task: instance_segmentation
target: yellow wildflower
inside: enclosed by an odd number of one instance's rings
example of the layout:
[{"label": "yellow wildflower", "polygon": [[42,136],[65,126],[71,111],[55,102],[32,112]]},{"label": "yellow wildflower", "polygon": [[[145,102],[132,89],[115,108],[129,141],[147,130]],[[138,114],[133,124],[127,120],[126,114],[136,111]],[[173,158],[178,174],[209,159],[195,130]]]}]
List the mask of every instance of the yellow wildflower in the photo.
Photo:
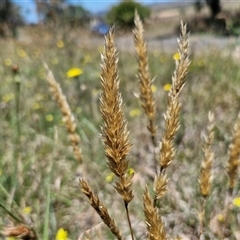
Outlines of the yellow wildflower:
[{"label": "yellow wildflower", "polygon": [[135,173],[135,170],[133,168],[129,168],[127,172],[128,172],[129,175],[131,175]]},{"label": "yellow wildflower", "polygon": [[114,174],[112,173],[108,174],[105,178],[106,182],[111,183],[112,182],[114,178]]},{"label": "yellow wildflower", "polygon": [[54,118],[53,115],[49,114],[48,113],[45,117],[46,121],[48,122],[52,122]]},{"label": "yellow wildflower", "polygon": [[170,91],[172,85],[168,83],[169,84],[165,84],[163,87],[164,91]]},{"label": "yellow wildflower", "polygon": [[27,56],[26,52],[22,49],[17,49],[17,53],[19,57],[24,58]]},{"label": "yellow wildflower", "polygon": [[84,71],[80,68],[72,68],[68,70],[67,73],[68,78],[72,78],[80,76],[83,72]]},{"label": "yellow wildflower", "polygon": [[233,205],[240,208],[240,197],[237,197],[233,199]]},{"label": "yellow wildflower", "polygon": [[218,214],[217,217],[218,221],[222,223],[225,221],[225,216],[224,218],[223,214]]},{"label": "yellow wildflower", "polygon": [[181,58],[181,56],[179,52],[176,52],[173,56],[173,60],[180,60]]},{"label": "yellow wildflower", "polygon": [[32,210],[32,208],[28,206],[24,208],[23,209],[23,213],[28,214],[30,214]]},{"label": "yellow wildflower", "polygon": [[63,48],[64,46],[64,42],[62,40],[58,40],[56,44],[57,47],[59,48]]},{"label": "yellow wildflower", "polygon": [[132,117],[136,117],[140,115],[141,113],[141,111],[137,108],[132,109],[129,113],[130,116]]},{"label": "yellow wildflower", "polygon": [[15,97],[14,93],[6,93],[8,94],[4,94],[2,97],[2,101],[6,103],[15,98]]},{"label": "yellow wildflower", "polygon": [[6,58],[4,61],[4,64],[7,66],[11,66],[12,64],[12,60],[10,58]]},{"label": "yellow wildflower", "polygon": [[153,84],[151,87],[151,89],[153,93],[157,91],[157,89],[156,85]]},{"label": "yellow wildflower", "polygon": [[6,240],[16,240],[16,238],[12,237],[7,237]]},{"label": "yellow wildflower", "polygon": [[56,240],[68,240],[68,232],[66,231],[62,228],[58,229],[56,236]]}]

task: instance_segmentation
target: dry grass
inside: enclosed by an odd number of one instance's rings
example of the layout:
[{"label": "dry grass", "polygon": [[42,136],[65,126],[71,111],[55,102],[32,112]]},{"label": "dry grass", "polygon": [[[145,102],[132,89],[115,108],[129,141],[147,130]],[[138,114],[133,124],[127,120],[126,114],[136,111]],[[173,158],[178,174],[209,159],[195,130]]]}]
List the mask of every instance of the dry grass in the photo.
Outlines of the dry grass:
[{"label": "dry grass", "polygon": [[[47,78],[52,95],[58,104],[63,117],[63,123],[67,128],[77,162],[66,164],[65,153],[65,143],[58,152],[59,145],[55,142],[48,146],[54,154],[45,155],[41,152],[40,159],[46,158],[47,160],[35,166],[32,159],[28,165],[36,172],[43,168],[41,178],[47,171],[48,175],[44,181],[47,190],[36,198],[39,206],[41,197],[46,202],[43,208],[39,210],[40,216],[45,216],[44,221],[40,221],[35,214],[26,221],[22,219],[3,229],[2,234],[9,237],[16,237],[23,239],[54,239],[54,233],[57,229],[56,218],[58,222],[58,227],[68,226],[71,232],[75,230],[80,239],[145,239],[149,240],[184,239],[238,239],[239,212],[233,206],[233,198],[237,199],[239,192],[239,180],[238,176],[239,160],[239,146],[240,128],[239,117],[234,127],[232,141],[228,138],[225,147],[230,142],[226,172],[218,180],[216,174],[224,172],[218,161],[224,162],[222,158],[215,162],[217,146],[224,155],[223,139],[211,113],[209,115],[209,123],[207,127],[206,121],[195,116],[189,120],[182,117],[181,111],[186,114],[205,109],[209,105],[201,105],[205,96],[199,95],[197,87],[187,86],[186,81],[190,65],[189,54],[189,36],[186,30],[186,25],[181,23],[180,36],[178,43],[178,55],[175,59],[175,69],[172,75],[171,88],[167,96],[163,94],[159,105],[153,93],[153,82],[150,76],[151,60],[147,54],[147,47],[143,35],[143,24],[136,13],[135,20],[134,39],[137,58],[137,76],[139,84],[140,105],[147,118],[147,128],[143,128],[145,119],[140,119],[136,127],[136,140],[131,140],[135,123],[127,124],[128,116],[124,115],[128,110],[128,104],[124,108],[125,95],[120,93],[120,79],[118,69],[125,63],[120,62],[114,40],[114,27],[105,38],[104,48],[101,55],[101,67],[100,78],[101,92],[99,96],[100,113],[102,117],[101,138],[103,144],[104,152],[96,137],[96,132],[92,125],[88,124],[92,135],[82,134],[80,139],[72,112],[63,91],[67,89],[71,105],[74,99],[71,94],[75,87],[61,88],[53,76],[52,72],[48,70]],[[202,162],[197,163],[200,147],[197,141],[196,133],[191,129],[181,140],[181,131],[180,124],[187,128],[189,121],[201,121],[200,127],[196,129],[198,136],[206,127],[207,131],[203,150]],[[8,225],[10,217],[14,218],[13,210],[10,206],[15,204],[13,200],[14,193],[4,190],[7,206],[5,213],[8,217],[2,218],[1,225]],[[96,98],[95,93],[88,99],[78,99],[83,107],[91,105],[95,110]],[[86,86],[86,82],[79,82],[82,92],[77,96],[89,96],[90,91]],[[189,99],[191,94],[201,96],[191,105]],[[102,168],[102,154],[106,156],[108,169]],[[85,167],[84,172],[77,173],[79,161]],[[166,110],[163,121],[158,115],[166,105]],[[70,183],[77,187],[72,191],[63,187]],[[157,135],[159,129],[163,129],[159,146]],[[82,155],[80,146],[91,153]],[[130,86],[129,93],[137,88],[135,83]],[[82,194],[75,190],[79,185],[79,177]],[[80,121],[79,132],[83,131],[84,125]],[[102,221],[110,231],[103,230]],[[153,171],[150,161],[155,162],[155,168]],[[96,217],[90,209],[89,204],[96,212]],[[218,93],[215,96],[218,101],[222,100]],[[214,134],[219,144],[214,145]],[[33,188],[27,190],[30,197]],[[139,144],[140,148],[134,148],[134,144]],[[108,177],[106,181],[102,179],[104,175]],[[224,107],[229,99],[222,103]],[[105,182],[114,182],[113,186]],[[21,162],[21,154],[17,155]],[[56,171],[60,171],[59,175],[55,175]],[[40,185],[35,184],[35,190]],[[63,180],[63,176],[70,177]],[[199,187],[196,183],[199,178]],[[21,187],[25,185],[22,180]],[[135,172],[130,167],[134,166]],[[129,78],[134,77],[135,72]],[[167,98],[165,104],[163,98]],[[22,175],[18,173],[20,180]],[[88,198],[87,202],[83,194]],[[91,150],[90,146],[96,147]],[[232,96],[227,95],[230,100]],[[217,113],[221,118],[222,114]],[[227,177],[229,181],[227,186]]]},{"label": "dry grass", "polygon": [[69,133],[69,138],[73,147],[74,154],[76,159],[81,163],[82,161],[82,151],[80,147],[79,148],[80,138],[79,134],[77,134],[76,129],[77,127],[72,113],[66,98],[62,92],[62,90],[60,86],[55,79],[52,73],[48,68],[46,65],[47,72],[48,70],[47,76],[47,80],[50,86],[50,90],[52,93],[55,100],[58,104],[63,116],[63,121]]},{"label": "dry grass", "polygon": [[[119,182],[115,184],[115,188],[124,201],[132,239],[134,239],[130,220],[129,216],[128,205],[134,196],[131,187],[133,174],[129,176],[127,174],[128,162],[126,158],[131,146],[128,137],[129,134],[127,130],[126,122],[123,117],[122,106],[122,97],[118,91],[119,85],[117,66],[118,61],[114,44],[113,29],[111,29],[105,39],[105,45],[102,57],[102,65],[101,82],[103,90],[100,99],[100,108],[104,124],[102,128],[102,136],[105,147],[105,153],[108,160],[109,169],[119,178]],[[180,106],[179,97],[185,83],[188,67],[190,63],[188,56],[188,37],[185,26],[181,23],[181,34],[179,42],[179,49],[180,59],[176,59],[176,67],[172,79],[172,86],[168,96],[168,101],[167,112],[165,116],[166,128],[160,148],[160,169],[159,174],[156,167],[157,175],[155,179],[154,186],[155,195],[152,200],[147,187],[143,196],[143,202],[147,228],[148,232],[147,239],[166,239],[166,233],[164,225],[156,206],[156,201],[160,199],[166,192],[167,178],[165,172],[166,169],[173,160],[174,154],[173,140],[176,132],[180,126],[179,121]],[[155,119],[155,103],[152,94],[151,81],[149,76],[146,44],[144,43],[142,34],[143,30],[142,24],[136,12],[135,17],[136,30],[134,31],[135,41],[135,45],[138,56],[138,66],[140,93],[142,102],[142,106],[149,120],[148,127],[154,146],[156,141],[155,136],[156,132]],[[91,194],[83,188],[83,184],[81,184],[83,193],[92,199]],[[92,206],[97,210],[99,207],[94,206],[90,200]],[[97,211],[103,219],[102,214]]]}]

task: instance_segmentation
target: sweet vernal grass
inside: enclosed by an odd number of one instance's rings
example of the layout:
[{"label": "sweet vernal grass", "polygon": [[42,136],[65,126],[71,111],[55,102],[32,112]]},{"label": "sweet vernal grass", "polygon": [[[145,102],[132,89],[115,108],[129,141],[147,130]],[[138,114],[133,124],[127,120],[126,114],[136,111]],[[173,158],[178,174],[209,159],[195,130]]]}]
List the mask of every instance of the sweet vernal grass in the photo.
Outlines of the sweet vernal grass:
[{"label": "sweet vernal grass", "polygon": [[[158,142],[156,135],[158,129],[156,122],[157,117],[156,104],[160,104],[154,98],[152,91],[152,80],[150,76],[146,42],[143,36],[143,25],[137,13],[135,13],[135,28],[133,32],[138,69],[137,77],[142,108],[148,120],[147,127],[151,137],[150,145],[155,148],[153,160],[155,167],[155,182],[148,182],[146,187],[142,191],[140,199],[142,205],[141,209],[146,226],[140,239],[154,240],[181,239],[181,237],[171,235],[181,234],[181,228],[179,233],[171,233],[168,217],[164,218],[164,208],[166,193],[170,195],[177,190],[167,189],[167,183],[172,180],[168,168],[174,160],[177,149],[174,142],[176,134],[180,126],[181,102],[180,96],[185,85],[190,62],[189,57],[189,37],[186,26],[181,21],[180,36],[178,43],[179,58],[175,59],[175,69],[172,76],[172,85],[167,97],[166,113],[164,115],[164,128],[158,149]],[[114,40],[114,28],[111,28],[105,39],[104,49],[101,55],[101,72],[100,76],[101,92],[99,100],[100,110],[102,118],[101,137],[103,144],[108,168],[115,177],[114,188],[121,198],[125,209],[125,220],[128,225],[127,231],[120,228],[124,226],[118,223],[118,218],[114,219],[111,215],[114,210],[100,199],[101,194],[95,194],[88,179],[94,180],[94,176],[83,175],[79,182],[81,191],[87,198],[89,203],[101,218],[103,223],[110,229],[109,233],[119,240],[128,239],[138,239],[137,232],[139,227],[133,224],[135,205],[134,193],[132,188],[134,177],[128,170],[130,166],[129,155],[132,145],[129,136],[129,132],[124,114],[124,102],[119,88],[120,80],[118,74],[118,55]],[[200,206],[198,212],[199,224],[194,225],[194,239],[207,239],[211,228],[207,218],[215,213],[215,209],[206,212],[208,204],[212,204],[211,199],[212,190],[215,186],[211,179],[218,177],[213,175],[213,161],[214,156],[212,148],[214,144],[214,119],[213,114],[209,113],[209,121],[203,149],[203,156],[199,173],[199,196],[195,196],[194,201],[198,201]],[[213,239],[223,239],[230,236],[230,240],[235,238],[230,233],[234,231],[233,227],[232,200],[238,193],[238,178],[240,139],[240,118],[239,116],[233,129],[233,137],[229,148],[226,174],[229,180],[227,187],[226,199],[222,216],[223,222],[218,233],[215,234]],[[25,221],[21,215],[15,214],[4,204],[0,203],[0,210],[12,219],[13,225],[1,229],[2,234],[7,237],[16,237],[20,239],[47,239],[50,234],[50,215],[52,200],[52,187],[47,180],[48,186],[47,203],[45,203],[45,217],[43,225],[44,233],[38,237],[40,229],[35,230],[33,221]],[[90,164],[83,159],[80,145],[80,138],[76,131],[76,124],[72,113],[60,86],[55,79],[51,71],[47,68],[47,78],[52,94],[62,113],[64,122],[67,128],[76,158],[83,164]],[[97,224],[93,229],[85,231],[86,235],[96,228]],[[110,239],[103,234],[101,239]],[[82,233],[78,239],[85,239]],[[84,174],[92,174],[85,170]],[[57,159],[53,159],[58,165]],[[87,221],[83,217],[81,221]],[[174,224],[180,224],[177,220]]]},{"label": "sweet vernal grass", "polygon": [[153,84],[153,79],[151,79],[149,70],[147,50],[146,42],[144,40],[143,33],[144,31],[142,22],[137,12],[135,12],[135,29],[133,30],[134,38],[135,49],[137,54],[138,69],[138,73],[137,75],[139,83],[140,96],[142,107],[148,119],[147,128],[151,135],[151,138],[154,149],[154,160],[155,172],[157,173],[158,166],[157,165],[156,152],[155,150],[157,146],[156,131],[157,133],[156,118],[156,104],[153,95],[152,88]]},{"label": "sweet vernal grass", "polygon": [[58,104],[63,116],[63,121],[69,133],[69,138],[71,142],[73,149],[75,157],[79,162],[82,162],[82,151],[79,145],[80,141],[80,137],[76,130],[77,127],[72,113],[69,105],[67,101],[66,97],[63,93],[60,85],[55,79],[52,72],[48,69],[47,65],[45,63],[45,67],[47,70],[47,80],[50,86],[50,91],[52,92],[53,96],[53,97]]},{"label": "sweet vernal grass", "polygon": [[[101,77],[102,93],[100,97],[100,108],[103,120],[102,135],[105,150],[105,154],[108,160],[109,169],[117,176],[119,181],[115,185],[115,189],[121,196],[124,202],[125,206],[132,239],[134,238],[128,211],[128,204],[134,197],[131,189],[132,181],[131,183],[132,175],[127,175],[128,162],[126,158],[130,150],[131,146],[129,140],[126,122],[123,116],[122,99],[119,89],[118,69],[117,64],[118,60],[114,41],[113,29],[112,27],[105,39],[105,43],[104,50],[102,54]],[[162,219],[156,206],[156,201],[160,199],[167,191],[167,182],[166,169],[170,164],[174,157],[175,150],[173,146],[174,137],[180,125],[179,121],[179,117],[181,106],[179,96],[184,86],[188,69],[190,62],[188,58],[188,36],[185,24],[181,23],[181,35],[178,42],[179,48],[180,60],[176,60],[176,67],[172,79],[172,86],[168,96],[168,100],[167,111],[165,115],[165,131],[163,135],[160,150],[159,173],[156,168],[156,176],[153,189],[156,196],[151,197],[148,188],[145,189],[143,196],[143,201],[145,220],[147,227],[147,239],[151,240],[166,239],[166,230]],[[147,55],[146,44],[143,40],[143,27],[138,15],[135,13],[135,21],[136,27],[134,31],[135,46],[138,58],[138,74],[142,106],[149,120],[148,129],[150,131],[154,145],[156,141],[155,136],[156,131],[155,120],[155,103],[152,94],[151,85],[151,81],[148,70],[148,59]],[[102,214],[98,212],[99,206],[93,206],[92,200],[92,190],[85,181],[81,180],[80,183],[82,192],[89,198],[91,204],[102,218]],[[111,231],[116,235],[110,227]]]},{"label": "sweet vernal grass", "polygon": [[[117,64],[118,60],[116,50],[114,46],[114,31],[113,27],[105,38],[105,43],[104,50],[102,54],[101,75],[102,93],[100,97],[100,108],[103,120],[102,133],[102,138],[109,169],[117,176],[118,181],[115,185],[115,189],[121,196],[124,202],[132,240],[134,238],[128,208],[128,204],[133,198],[133,192],[131,189],[133,175],[128,176],[127,173],[128,164],[127,157],[131,147],[129,140],[126,122],[123,116],[122,99],[119,89],[118,68]],[[143,196],[143,209],[145,217],[146,229],[146,240],[163,240],[168,239],[166,227],[156,203],[162,198],[167,191],[167,184],[168,180],[166,170],[173,160],[176,152],[174,145],[174,138],[180,126],[179,117],[181,108],[180,95],[185,84],[190,63],[189,56],[189,36],[187,32],[187,27],[181,21],[180,36],[178,43],[178,50],[180,58],[175,60],[176,66],[172,78],[172,85],[168,95],[167,108],[165,115],[165,128],[160,145],[159,162],[159,168],[155,164],[156,176],[153,184],[154,196],[151,196],[150,192],[146,186]],[[143,29],[142,22],[136,12],[135,19],[134,39],[138,65],[138,77],[139,83],[141,104],[145,113],[148,118],[148,123],[147,127],[151,135],[153,145],[156,147],[156,133],[157,127],[155,122],[156,116],[156,104],[152,92],[152,82],[148,67],[148,59],[146,45],[143,39]],[[200,202],[199,220],[200,224],[199,231],[199,238],[203,239],[205,232],[205,206],[207,199],[211,193],[211,189],[213,152],[211,148],[214,133],[213,114],[209,113],[209,118],[208,133],[205,139],[205,144],[203,148],[204,153],[199,180],[200,191],[202,195]],[[81,191],[88,197],[90,203],[113,233],[119,239],[123,239],[121,232],[116,225],[114,220],[108,214],[107,209],[93,193],[87,182],[80,180]],[[229,184],[229,192],[231,193],[235,184],[237,168],[239,163],[237,159],[238,154],[239,134],[240,124],[237,123],[234,129],[235,131],[233,142],[230,146],[228,166]],[[179,236],[172,239],[181,239]]]},{"label": "sweet vernal grass", "polygon": [[[102,60],[101,69],[101,78],[102,92],[100,96],[100,109],[103,119],[102,134],[102,138],[104,145],[105,154],[108,161],[107,163],[110,170],[115,174],[118,179],[114,187],[123,199],[131,234],[133,240],[134,239],[131,224],[128,207],[129,202],[133,199],[134,196],[131,187],[133,174],[127,174],[128,164],[127,156],[131,148],[131,144],[129,140],[129,133],[127,129],[127,125],[123,115],[122,97],[119,91],[118,66],[117,65],[118,59],[116,49],[114,45],[114,28],[111,28],[108,34],[105,38],[104,50],[101,56]],[[83,182],[81,182],[81,189],[83,190]],[[89,197],[84,190],[85,195]]]},{"label": "sweet vernal grass", "polygon": [[200,192],[202,196],[201,203],[201,209],[199,212],[199,221],[200,225],[199,230],[199,235],[200,239],[204,235],[205,209],[206,201],[209,196],[211,191],[212,179],[212,166],[214,155],[212,148],[212,144],[214,136],[214,127],[213,120],[214,122],[214,117],[213,113],[209,112],[208,118],[209,122],[207,129],[208,130],[207,135],[206,137],[205,135],[205,143],[203,148],[204,156],[202,160],[201,167],[200,176],[199,180]]}]

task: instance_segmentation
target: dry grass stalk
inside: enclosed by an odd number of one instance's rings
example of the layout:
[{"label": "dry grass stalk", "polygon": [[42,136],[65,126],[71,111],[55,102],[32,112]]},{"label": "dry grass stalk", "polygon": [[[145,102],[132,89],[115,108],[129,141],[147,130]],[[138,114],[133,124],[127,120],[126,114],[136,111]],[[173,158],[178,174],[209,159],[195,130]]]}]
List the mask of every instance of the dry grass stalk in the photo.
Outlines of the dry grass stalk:
[{"label": "dry grass stalk", "polygon": [[133,174],[127,175],[128,161],[126,157],[130,150],[132,145],[129,140],[129,133],[127,129],[127,124],[123,114],[122,97],[119,91],[118,66],[117,65],[118,60],[116,50],[114,46],[114,28],[111,28],[105,39],[104,51],[101,56],[102,57],[101,72],[101,78],[102,92],[100,96],[100,110],[103,118],[102,135],[103,143],[104,141],[105,154],[108,160],[108,168],[118,177],[119,181],[115,185],[115,189],[121,196],[124,202],[129,226],[132,238],[134,238],[129,215],[128,206],[129,203],[134,197],[131,187]]},{"label": "dry grass stalk", "polygon": [[148,57],[146,43],[144,40],[143,35],[143,31],[144,31],[142,22],[139,16],[136,11],[135,13],[135,28],[133,32],[134,34],[134,39],[135,47],[137,55],[138,67],[138,76],[140,92],[141,103],[146,115],[147,115],[149,121],[147,127],[152,136],[152,140],[154,144],[155,147],[156,145],[156,133],[157,127],[155,123],[156,115],[156,108],[152,90],[152,80],[150,77],[148,61]]},{"label": "dry grass stalk", "polygon": [[55,100],[58,104],[63,116],[63,120],[67,129],[69,133],[69,138],[73,147],[74,154],[76,159],[80,162],[82,162],[82,152],[80,147],[79,146],[80,140],[80,136],[77,134],[76,129],[76,125],[73,114],[72,113],[66,98],[61,89],[60,85],[55,79],[52,72],[46,67],[48,71],[47,78],[47,80],[50,85],[50,90],[52,93]]},{"label": "dry grass stalk", "polygon": [[161,175],[155,178],[154,185],[154,192],[156,193],[154,201],[154,206],[156,203],[156,201],[160,199],[167,191],[167,184],[168,180],[166,174],[164,174],[162,173]]},{"label": "dry grass stalk", "polygon": [[127,174],[128,162],[126,157],[130,150],[132,145],[129,140],[129,133],[127,129],[127,124],[125,120],[123,115],[122,98],[119,92],[119,81],[118,77],[117,64],[118,60],[116,50],[114,46],[114,30],[115,29],[111,28],[108,35],[105,38],[105,43],[104,50],[102,54],[101,77],[102,92],[100,96],[100,109],[104,123],[102,129],[102,137],[104,144],[105,150],[105,154],[108,160],[108,166],[111,171],[119,178],[119,182],[115,185],[116,191],[121,195],[126,205],[132,200],[133,196],[133,192],[131,189],[132,179],[133,175],[129,176]]},{"label": "dry grass stalk", "polygon": [[162,141],[160,145],[160,161],[161,171],[167,168],[171,163],[173,159],[175,154],[175,150],[173,146],[173,140],[176,132],[180,126],[179,120],[179,116],[181,105],[179,101],[179,96],[181,91],[184,86],[190,63],[188,56],[189,44],[188,36],[186,26],[181,22],[181,29],[180,39],[178,39],[178,43],[179,49],[178,49],[180,56],[180,60],[175,60],[176,64],[175,70],[172,77],[172,86],[169,92],[168,97],[167,111],[165,115],[165,131],[162,138]]},{"label": "dry grass stalk", "polygon": [[203,197],[206,198],[209,196],[211,188],[212,173],[211,171],[212,163],[214,156],[214,154],[211,147],[214,136],[213,127],[214,129],[213,119],[214,121],[214,116],[210,111],[209,114],[208,119],[209,117],[208,133],[206,137],[205,138],[205,145],[203,149],[204,153],[204,157],[202,161],[201,169],[200,180],[199,178],[200,191]]},{"label": "dry grass stalk", "polygon": [[102,222],[93,227],[85,231],[79,236],[78,240],[84,240],[99,239],[103,239],[103,237],[102,233],[103,229],[102,230],[104,223]]},{"label": "dry grass stalk", "polygon": [[181,21],[180,35],[180,39],[178,39],[178,49],[180,56],[180,60],[175,60],[176,65],[175,70],[172,77],[172,85],[168,97],[167,110],[165,116],[165,131],[162,138],[162,142],[160,144],[160,156],[159,160],[160,166],[160,172],[155,179],[154,186],[155,195],[154,202],[154,206],[156,205],[156,201],[164,195],[167,190],[167,178],[164,170],[170,165],[173,159],[175,154],[175,150],[173,146],[173,142],[176,131],[180,128],[179,117],[181,106],[179,99],[181,91],[184,87],[187,74],[190,63],[188,56],[189,44],[188,36],[186,26]]},{"label": "dry grass stalk", "polygon": [[96,211],[102,219],[103,221],[108,227],[111,231],[117,238],[117,239],[121,240],[123,239],[120,231],[115,222],[111,217],[108,212],[107,208],[101,203],[98,197],[99,196],[94,195],[90,187],[85,180],[80,180],[80,184],[81,190],[88,198],[91,205]]},{"label": "dry grass stalk", "polygon": [[147,188],[146,188],[143,195],[143,202],[144,208],[145,220],[147,227],[148,234],[147,236],[147,240],[165,240],[166,238],[166,232],[165,227],[160,215],[159,214],[156,207],[155,207],[149,192]]},{"label": "dry grass stalk", "polygon": [[34,230],[27,226],[20,224],[15,226],[9,227],[4,227],[2,231],[0,232],[5,236],[9,238],[7,239],[13,238],[27,240],[36,240],[38,239]]},{"label": "dry grass stalk", "polygon": [[214,156],[214,154],[211,147],[214,136],[213,127],[214,129],[213,119],[214,121],[214,115],[210,112],[209,111],[208,120],[209,118],[209,123],[207,129],[208,129],[208,133],[206,137],[205,138],[205,144],[203,149],[204,153],[204,157],[202,161],[201,168],[200,178],[199,181],[200,191],[203,197],[202,201],[201,202],[201,210],[199,213],[199,218],[200,228],[199,235],[202,236],[204,229],[203,231],[204,226],[205,206],[206,198],[209,196],[211,188],[212,173],[211,169],[212,167],[212,163]]},{"label": "dry grass stalk", "polygon": [[237,120],[237,121],[234,126],[233,138],[232,142],[229,147],[229,154],[228,152],[229,157],[227,165],[227,171],[229,178],[229,191],[232,196],[233,189],[236,183],[238,167],[240,164],[239,156],[240,150],[240,113]]},{"label": "dry grass stalk", "polygon": [[140,93],[141,104],[144,111],[148,119],[147,129],[150,131],[152,143],[154,147],[154,160],[155,170],[157,174],[157,161],[155,151],[156,146],[157,148],[157,142],[156,135],[157,127],[155,123],[156,117],[156,108],[155,101],[153,95],[152,88],[152,84],[153,80],[151,79],[149,71],[148,58],[146,43],[144,40],[143,35],[144,30],[142,22],[137,12],[135,12],[135,17],[134,21],[135,25],[135,29],[133,30],[134,38],[135,49],[137,54],[138,68],[138,77]]},{"label": "dry grass stalk", "polygon": [[233,131],[233,137],[232,142],[229,146],[229,150],[228,155],[229,156],[227,164],[227,172],[229,179],[228,193],[226,197],[224,215],[225,222],[224,220],[223,232],[225,233],[228,232],[230,227],[229,224],[229,214],[231,203],[231,202],[233,195],[233,191],[236,184],[238,167],[240,164],[239,153],[240,155],[240,115],[239,113],[236,123],[234,124]]}]

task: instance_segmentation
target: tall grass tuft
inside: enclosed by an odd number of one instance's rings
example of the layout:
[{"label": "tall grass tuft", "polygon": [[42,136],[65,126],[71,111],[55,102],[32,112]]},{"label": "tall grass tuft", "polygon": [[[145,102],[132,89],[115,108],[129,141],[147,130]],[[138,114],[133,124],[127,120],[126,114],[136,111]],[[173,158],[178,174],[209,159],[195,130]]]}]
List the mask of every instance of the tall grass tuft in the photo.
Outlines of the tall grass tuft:
[{"label": "tall grass tuft", "polygon": [[[128,165],[128,161],[126,158],[131,148],[131,144],[129,140],[129,133],[127,129],[127,125],[123,115],[122,97],[119,91],[119,84],[117,63],[118,61],[116,49],[114,45],[114,28],[111,28],[105,39],[104,49],[102,54],[101,77],[102,92],[100,96],[100,109],[103,119],[102,134],[102,138],[104,145],[105,154],[107,158],[109,168],[116,176],[119,180],[115,184],[115,188],[118,193],[123,199],[131,234],[133,240],[134,239],[131,224],[128,207],[130,202],[134,196],[131,187],[133,174],[127,174]],[[85,195],[86,191],[84,191]]]},{"label": "tall grass tuft", "polygon": [[[124,202],[132,239],[134,238],[128,211],[128,204],[133,198],[133,192],[131,189],[133,175],[127,176],[128,160],[127,162],[126,157],[130,150],[131,146],[126,121],[124,120],[122,108],[122,98],[119,92],[119,84],[117,63],[118,61],[116,50],[114,44],[113,28],[111,28],[105,39],[105,43],[104,50],[102,54],[101,75],[102,94],[100,96],[100,108],[103,120],[102,137],[106,156],[108,160],[108,168],[120,179],[115,185],[116,191],[120,194]],[[181,34],[179,42],[178,40],[179,48],[180,60],[176,60],[176,67],[172,79],[172,86],[168,96],[167,112],[165,115],[165,128],[160,149],[160,170],[157,174],[154,183],[154,191],[155,195],[152,199],[147,186],[143,195],[143,201],[145,220],[147,227],[147,239],[152,240],[162,239],[163,240],[167,238],[165,226],[160,214],[156,206],[156,201],[160,199],[167,191],[167,177],[165,171],[173,159],[175,151],[173,144],[174,136],[180,125],[179,120],[179,115],[181,107],[179,97],[184,86],[188,69],[190,62],[188,58],[188,35],[186,31],[186,26],[181,22]],[[145,112],[149,119],[148,128],[151,134],[154,145],[156,141],[155,134],[156,134],[155,117],[156,110],[151,88],[151,82],[148,70],[148,60],[146,48],[146,44],[143,40],[142,34],[143,30],[142,24],[136,12],[135,17],[136,27],[134,31],[135,46],[138,56],[138,74],[141,96],[142,105]],[[94,199],[91,189],[85,181],[81,180],[80,183],[82,191],[89,199],[91,204],[103,219],[101,212],[99,213],[99,202],[97,199],[95,204],[92,199]]]},{"label": "tall grass tuft", "polygon": [[214,130],[213,132],[214,127],[213,120],[214,122],[214,117],[213,113],[209,112],[208,118],[209,122],[207,129],[208,130],[207,135],[205,138],[205,144],[203,148],[204,156],[203,160],[202,160],[200,176],[199,182],[200,190],[202,196],[201,205],[201,210],[199,213],[199,217],[200,227],[199,234],[200,238],[203,237],[204,231],[205,206],[206,202],[206,201],[210,194],[211,189],[212,173],[212,164],[214,156],[214,154],[212,150],[212,144],[214,136]]},{"label": "tall grass tuft", "polygon": [[63,121],[69,133],[69,138],[73,147],[74,154],[76,159],[80,162],[82,162],[82,151],[80,147],[79,146],[80,141],[80,137],[76,130],[77,127],[72,113],[68,103],[66,97],[62,92],[60,85],[55,79],[52,72],[48,69],[47,65],[45,63],[45,67],[48,71],[47,76],[47,80],[50,86],[50,89],[52,93],[55,100],[58,104],[63,116]]},{"label": "tall grass tuft", "polygon": [[154,160],[155,170],[157,174],[157,161],[155,151],[157,144],[156,134],[157,128],[156,123],[156,106],[152,91],[153,81],[150,76],[148,62],[148,57],[146,43],[143,37],[143,25],[137,12],[135,12],[135,20],[134,18],[135,25],[135,29],[133,30],[134,38],[135,49],[137,54],[138,70],[138,78],[139,82],[140,96],[142,107],[148,119],[147,128],[151,135],[151,138],[154,149]]}]

